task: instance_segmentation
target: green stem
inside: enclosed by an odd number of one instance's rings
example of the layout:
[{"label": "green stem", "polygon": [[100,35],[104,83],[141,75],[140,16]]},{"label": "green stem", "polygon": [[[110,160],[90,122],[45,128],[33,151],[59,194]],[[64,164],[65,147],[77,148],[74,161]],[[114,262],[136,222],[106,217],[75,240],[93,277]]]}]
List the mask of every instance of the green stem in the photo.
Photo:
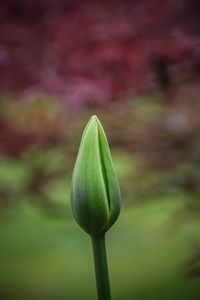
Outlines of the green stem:
[{"label": "green stem", "polygon": [[105,234],[101,234],[103,235],[95,235],[91,236],[93,248],[94,262],[96,276],[96,280],[97,290],[98,300],[111,300],[110,288],[108,270],[105,241]]}]

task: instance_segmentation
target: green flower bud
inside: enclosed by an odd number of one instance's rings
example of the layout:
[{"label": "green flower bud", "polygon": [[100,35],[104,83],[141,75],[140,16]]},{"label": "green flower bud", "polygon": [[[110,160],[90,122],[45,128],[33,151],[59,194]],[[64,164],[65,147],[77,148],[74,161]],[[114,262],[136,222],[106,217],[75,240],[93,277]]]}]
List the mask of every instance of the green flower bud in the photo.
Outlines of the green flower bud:
[{"label": "green flower bud", "polygon": [[96,116],[92,116],[87,125],[83,133],[74,169],[72,181],[72,191],[71,195],[72,203],[72,211],[77,222],[88,234],[97,234],[105,232],[111,227],[118,217],[119,213],[120,213],[121,199],[120,191],[118,182],[105,133],[100,122]]}]

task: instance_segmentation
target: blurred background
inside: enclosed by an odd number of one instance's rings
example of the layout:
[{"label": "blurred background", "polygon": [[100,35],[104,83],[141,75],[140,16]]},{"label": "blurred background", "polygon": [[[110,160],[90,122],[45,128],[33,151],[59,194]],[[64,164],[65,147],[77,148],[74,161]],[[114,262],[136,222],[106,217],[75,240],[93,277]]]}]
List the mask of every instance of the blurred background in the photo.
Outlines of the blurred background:
[{"label": "blurred background", "polygon": [[123,205],[119,220],[107,234],[107,242],[113,300],[196,300],[200,299],[200,104],[200,2],[193,0],[172,1],[168,0],[101,1],[61,0],[1,0],[0,5],[0,299],[5,300],[42,299],[53,300],[76,299],[95,299],[96,293],[90,238],[78,227],[73,218],[70,205],[70,183],[73,168],[82,132],[91,115],[96,114],[102,122],[108,137],[121,188]]}]

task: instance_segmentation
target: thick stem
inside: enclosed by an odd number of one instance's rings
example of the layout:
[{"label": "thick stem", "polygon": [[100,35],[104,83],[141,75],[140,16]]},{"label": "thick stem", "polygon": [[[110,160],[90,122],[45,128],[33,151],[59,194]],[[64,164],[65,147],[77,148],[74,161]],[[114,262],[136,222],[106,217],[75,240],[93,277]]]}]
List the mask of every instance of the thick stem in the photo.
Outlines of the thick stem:
[{"label": "thick stem", "polygon": [[101,234],[103,235],[95,235],[91,236],[93,248],[94,262],[96,276],[96,280],[97,290],[98,300],[111,300],[110,286],[109,281],[108,268],[106,252],[105,239],[105,234]]}]

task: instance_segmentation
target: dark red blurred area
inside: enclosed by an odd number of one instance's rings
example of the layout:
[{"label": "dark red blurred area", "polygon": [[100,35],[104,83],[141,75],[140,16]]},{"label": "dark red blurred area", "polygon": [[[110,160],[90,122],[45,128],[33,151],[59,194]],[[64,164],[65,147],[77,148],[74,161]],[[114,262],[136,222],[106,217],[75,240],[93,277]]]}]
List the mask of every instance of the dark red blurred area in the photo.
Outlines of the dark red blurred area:
[{"label": "dark red blurred area", "polygon": [[43,0],[39,1],[29,0],[5,0],[0,3],[0,92],[11,94],[19,93],[21,98],[27,99],[40,93],[55,95],[73,105],[83,105],[89,102],[102,104],[136,92],[158,88],[165,89],[169,84],[195,76],[200,73],[200,1],[189,0],[175,1],[168,0],[112,1],[92,1],[64,0],[54,1]]}]

